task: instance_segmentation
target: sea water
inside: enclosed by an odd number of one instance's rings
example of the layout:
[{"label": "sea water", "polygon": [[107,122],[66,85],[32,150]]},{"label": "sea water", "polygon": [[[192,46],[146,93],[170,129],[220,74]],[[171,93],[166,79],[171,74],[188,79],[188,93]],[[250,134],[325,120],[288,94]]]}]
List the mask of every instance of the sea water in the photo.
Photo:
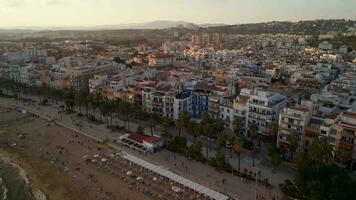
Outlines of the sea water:
[{"label": "sea water", "polygon": [[9,163],[7,163],[2,160],[0,160],[0,200],[32,200],[36,199],[33,196],[30,185],[27,179],[23,177],[23,176],[18,168]]}]

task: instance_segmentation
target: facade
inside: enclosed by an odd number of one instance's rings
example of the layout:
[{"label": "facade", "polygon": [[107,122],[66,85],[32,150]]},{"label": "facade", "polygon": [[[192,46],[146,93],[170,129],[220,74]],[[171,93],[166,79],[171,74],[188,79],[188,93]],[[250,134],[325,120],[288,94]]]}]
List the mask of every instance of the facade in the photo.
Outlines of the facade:
[{"label": "facade", "polygon": [[174,110],[174,119],[178,119],[180,113],[185,112],[192,114],[192,96],[190,92],[186,91],[175,95],[174,102],[174,106],[173,104]]},{"label": "facade", "polygon": [[212,93],[213,87],[207,83],[203,82],[199,82],[194,86],[193,93],[193,117],[201,117],[204,112],[208,112],[209,106],[209,97]]},{"label": "facade", "polygon": [[102,91],[103,87],[107,85],[108,83],[108,76],[106,75],[94,75],[94,77],[90,79],[89,80],[89,91],[90,93],[94,93]]},{"label": "facade", "polygon": [[294,132],[298,134],[299,138],[299,146],[302,147],[302,141],[304,141],[304,135],[306,126],[309,124],[310,116],[311,118],[311,113],[307,107],[296,105],[297,106],[289,107],[285,107],[279,116],[279,130],[277,140],[277,146],[280,147],[288,147],[289,142],[288,141],[288,136]]},{"label": "facade", "polygon": [[173,118],[174,116],[174,97],[171,90],[173,88],[169,85],[157,85],[155,82],[154,84],[145,86],[142,91],[142,105],[145,111],[150,113],[154,113],[160,116],[168,117],[169,118]]},{"label": "facade", "polygon": [[337,126],[337,131],[338,133],[336,142],[336,146],[337,150],[342,148],[346,150],[351,151],[351,155],[352,163],[356,163],[356,112],[346,112],[341,115],[341,118]]},{"label": "facade", "polygon": [[208,108],[209,114],[212,119],[217,119],[219,118],[220,110],[220,99],[222,98],[216,95],[212,95],[208,97]]},{"label": "facade", "polygon": [[164,53],[154,53],[156,54],[152,54],[149,56],[149,60],[148,62],[149,66],[154,67],[167,67],[172,66],[174,65],[175,57],[172,55]]},{"label": "facade", "polygon": [[266,136],[269,136],[268,129],[269,124],[273,122],[278,122],[278,118],[279,114],[282,110],[287,104],[287,98],[284,96],[277,93],[272,92],[263,90],[255,89],[250,96],[248,103],[247,123],[247,127],[249,127],[253,124],[256,124],[258,127],[259,133]]},{"label": "facade", "polygon": [[65,70],[65,78],[64,78],[68,84],[68,88],[69,87],[77,91],[89,91],[89,79],[90,79],[95,76],[93,75],[113,74],[117,73],[119,69],[117,65],[113,63],[109,63],[111,64],[106,64],[98,66],[94,66],[81,68],[73,68]]},{"label": "facade", "polygon": [[232,128],[232,124],[234,120],[234,114],[233,103],[233,99],[229,98],[223,98],[221,103],[219,107],[220,112],[219,117],[224,123],[225,127],[227,127]]}]

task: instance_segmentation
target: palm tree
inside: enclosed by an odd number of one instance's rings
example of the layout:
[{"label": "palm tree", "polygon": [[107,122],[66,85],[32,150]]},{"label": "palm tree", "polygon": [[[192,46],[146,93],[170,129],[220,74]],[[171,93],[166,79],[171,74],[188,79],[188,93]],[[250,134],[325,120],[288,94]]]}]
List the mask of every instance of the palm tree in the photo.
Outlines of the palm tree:
[{"label": "palm tree", "polygon": [[85,107],[86,115],[88,115],[88,102],[89,104],[88,99],[88,93],[86,92],[79,92],[81,93],[77,94],[75,100],[76,98],[76,103],[79,107],[79,111],[81,115],[82,111],[82,107],[84,106]]},{"label": "palm tree", "polygon": [[198,126],[196,122],[194,121],[190,121],[188,124],[187,129],[188,133],[194,136],[197,136]]},{"label": "palm tree", "polygon": [[222,133],[218,135],[218,140],[217,138],[218,142],[218,145],[219,149],[224,147],[227,142],[229,139],[228,135],[226,133]]},{"label": "palm tree", "polygon": [[291,157],[293,160],[294,154],[296,151],[299,145],[300,137],[299,138],[299,133],[297,131],[293,130],[292,130],[290,134],[287,136],[288,148],[291,154]]},{"label": "palm tree", "polygon": [[110,118],[110,125],[111,127],[113,123],[112,122],[113,118],[113,114],[115,110],[116,104],[117,103],[113,100],[109,100],[108,103],[108,110]]},{"label": "palm tree", "polygon": [[95,101],[95,94],[91,93],[86,97],[88,98],[88,102],[89,102],[93,110],[93,117],[95,118],[96,109],[97,105]]},{"label": "palm tree", "polygon": [[181,132],[184,125],[184,124],[183,120],[181,116],[183,115],[179,114],[179,117],[176,119],[175,124],[176,127],[179,131],[179,136],[181,136]]},{"label": "palm tree", "polygon": [[239,117],[235,117],[233,122],[234,130],[235,134],[238,136],[240,134],[241,130],[241,119]]},{"label": "palm tree", "polygon": [[71,90],[69,90],[69,91],[65,93],[65,101],[66,109],[69,111],[73,111],[73,109],[75,105],[75,95],[73,91]]},{"label": "palm tree", "polygon": [[124,126],[126,129],[126,122],[128,126],[128,130],[130,127],[130,123],[129,121],[130,115],[132,112],[132,107],[130,103],[126,102],[122,102],[122,105],[120,106],[122,115],[123,115],[124,122]]},{"label": "palm tree", "polygon": [[153,136],[153,130],[158,122],[159,120],[158,118],[160,117],[156,114],[150,114],[150,116],[148,122],[148,123],[150,127],[151,132],[151,136]]},{"label": "palm tree", "polygon": [[184,111],[180,113],[179,114],[178,119],[176,121],[176,126],[178,130],[179,128],[179,136],[181,136],[181,132],[183,127],[187,128],[190,121],[190,114],[188,112]]},{"label": "palm tree", "polygon": [[114,107],[115,107],[114,111],[116,112],[118,121],[120,120],[121,107],[122,107],[121,99],[117,98],[118,99],[114,100]]},{"label": "palm tree", "polygon": [[110,106],[108,101],[107,100],[103,100],[100,105],[99,108],[101,113],[104,117],[106,120],[106,124],[108,128],[109,126],[109,119],[108,121],[110,107],[108,106]]},{"label": "palm tree", "polygon": [[172,135],[167,127],[163,129],[162,137],[164,142],[164,145],[167,145],[168,144],[168,140],[169,142],[172,138]]},{"label": "palm tree", "polygon": [[342,165],[346,165],[348,163],[352,160],[352,152],[351,150],[340,147],[339,147],[336,152],[336,157],[337,161],[341,163]]},{"label": "palm tree", "polygon": [[239,137],[233,141],[233,147],[232,147],[235,153],[237,154],[238,158],[238,170],[240,173],[240,159],[242,151],[243,151],[244,141],[241,137]]},{"label": "palm tree", "polygon": [[327,138],[318,138],[316,139],[315,139],[309,149],[308,154],[308,160],[315,164],[319,165],[326,164],[330,163],[332,161],[333,153],[333,149],[329,142],[328,142]]},{"label": "palm tree", "polygon": [[254,123],[250,125],[249,130],[249,136],[251,137],[252,141],[252,152],[253,164],[253,168],[255,165],[255,160],[257,148],[256,140],[258,137],[258,127],[256,123]]},{"label": "palm tree", "polygon": [[210,145],[211,147],[210,143],[210,139],[213,134],[214,130],[213,124],[211,123],[207,123],[209,124],[204,124],[206,125],[201,124],[203,133],[204,137],[205,135],[206,141],[206,151],[207,157],[209,157],[208,154],[209,156]]},{"label": "palm tree", "polygon": [[277,143],[278,131],[279,128],[277,123],[275,122],[273,122],[268,125],[268,130],[271,138],[271,142],[274,148],[275,146],[276,148]]}]

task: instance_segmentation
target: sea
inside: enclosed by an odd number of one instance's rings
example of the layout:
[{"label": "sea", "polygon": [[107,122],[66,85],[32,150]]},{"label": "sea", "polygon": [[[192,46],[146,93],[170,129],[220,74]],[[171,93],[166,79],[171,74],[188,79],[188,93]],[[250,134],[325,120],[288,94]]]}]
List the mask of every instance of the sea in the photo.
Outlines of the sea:
[{"label": "sea", "polygon": [[16,167],[15,164],[11,163],[8,162],[0,159],[0,200],[35,200],[35,198],[33,194],[32,195],[32,190],[28,181],[23,172],[20,168]]}]

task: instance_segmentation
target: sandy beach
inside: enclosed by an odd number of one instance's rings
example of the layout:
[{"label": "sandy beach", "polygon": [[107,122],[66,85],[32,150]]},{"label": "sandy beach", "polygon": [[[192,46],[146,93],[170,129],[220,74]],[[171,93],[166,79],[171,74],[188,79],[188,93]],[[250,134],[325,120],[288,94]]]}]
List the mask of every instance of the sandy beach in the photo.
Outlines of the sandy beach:
[{"label": "sandy beach", "polygon": [[[43,191],[49,200],[66,200],[91,199],[96,200],[100,199],[104,200],[115,199],[153,199],[142,193],[134,191],[129,185],[122,180],[101,169],[96,165],[86,163],[82,155],[89,155],[109,153],[109,151],[92,140],[79,135],[72,131],[31,115],[18,112],[16,109],[10,109],[0,108],[0,151],[2,156],[9,158],[23,168],[35,193],[37,191]],[[41,195],[37,192],[37,196]]]}]

